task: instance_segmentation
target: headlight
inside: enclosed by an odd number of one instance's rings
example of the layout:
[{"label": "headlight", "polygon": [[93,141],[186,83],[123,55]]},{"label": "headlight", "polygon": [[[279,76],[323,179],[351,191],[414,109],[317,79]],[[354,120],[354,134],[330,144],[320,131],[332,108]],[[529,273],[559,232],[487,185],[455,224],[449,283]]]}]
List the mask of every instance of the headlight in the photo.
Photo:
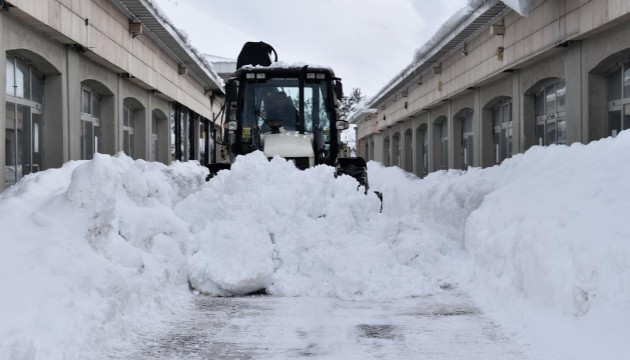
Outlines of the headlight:
[{"label": "headlight", "polygon": [[238,123],[235,121],[229,121],[227,124],[228,130],[231,131],[236,131],[238,127]]}]

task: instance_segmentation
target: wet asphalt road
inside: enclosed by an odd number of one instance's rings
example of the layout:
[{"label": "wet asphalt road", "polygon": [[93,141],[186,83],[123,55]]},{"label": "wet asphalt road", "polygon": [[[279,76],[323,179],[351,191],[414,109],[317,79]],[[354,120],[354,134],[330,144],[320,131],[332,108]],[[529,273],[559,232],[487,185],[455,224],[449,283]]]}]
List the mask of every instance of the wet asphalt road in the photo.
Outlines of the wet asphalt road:
[{"label": "wet asphalt road", "polygon": [[128,359],[210,359],[214,360],[251,359],[443,359],[499,359],[503,360],[528,359],[524,352],[527,348],[517,344],[504,334],[502,330],[479,311],[466,295],[454,289],[432,296],[392,300],[353,301],[330,298],[288,298],[265,296],[230,298],[218,298],[198,296],[188,311],[188,317],[173,321],[165,333],[148,335]]}]

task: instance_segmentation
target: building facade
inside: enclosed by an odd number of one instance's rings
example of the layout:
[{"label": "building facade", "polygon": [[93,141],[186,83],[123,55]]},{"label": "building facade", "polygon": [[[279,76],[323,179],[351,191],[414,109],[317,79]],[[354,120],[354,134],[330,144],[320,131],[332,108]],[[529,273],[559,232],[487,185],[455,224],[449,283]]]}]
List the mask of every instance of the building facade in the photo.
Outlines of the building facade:
[{"label": "building facade", "polygon": [[0,113],[0,141],[5,145],[0,150],[0,190],[9,187],[28,174],[59,166],[70,160],[91,159],[94,153],[116,154],[121,151],[134,158],[168,163],[174,160],[199,160],[202,164],[211,161],[213,156],[212,145],[216,127],[215,121],[223,102],[222,81],[209,64],[191,48],[151,3],[145,0],[0,0],[0,50],[4,55],[0,60],[6,70],[0,74]]},{"label": "building facade", "polygon": [[630,127],[630,0],[533,0],[530,15],[523,17],[498,0],[486,0],[458,23],[432,48],[423,53],[367,103],[368,111],[357,112],[350,120],[356,123],[359,155],[422,176],[441,169],[461,169],[493,166],[536,145],[584,143],[614,135]]}]

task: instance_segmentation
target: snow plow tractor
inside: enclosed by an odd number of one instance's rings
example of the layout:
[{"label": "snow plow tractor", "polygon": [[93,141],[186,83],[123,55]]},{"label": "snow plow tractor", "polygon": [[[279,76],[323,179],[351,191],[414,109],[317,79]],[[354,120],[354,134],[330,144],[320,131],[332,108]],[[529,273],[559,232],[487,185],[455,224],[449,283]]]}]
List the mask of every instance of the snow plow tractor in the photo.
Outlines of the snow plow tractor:
[{"label": "snow plow tractor", "polygon": [[[339,118],[338,104],[343,95],[341,79],[337,78],[331,68],[306,65],[291,65],[277,62],[277,55],[271,46],[262,42],[254,43],[250,42],[245,44],[238,58],[237,69],[225,85],[226,95],[223,126],[224,130],[222,145],[227,156],[224,163],[209,164],[210,178],[219,171],[228,168],[238,155],[244,155],[258,150],[263,152],[269,159],[277,155],[294,162],[296,167],[302,170],[321,164],[337,167],[337,175],[346,174],[352,176],[368,190],[366,162],[362,158],[350,157],[340,158],[342,144],[340,140],[340,132],[348,128],[348,122]],[[275,54],[276,62],[272,62],[270,58],[271,53]]]}]

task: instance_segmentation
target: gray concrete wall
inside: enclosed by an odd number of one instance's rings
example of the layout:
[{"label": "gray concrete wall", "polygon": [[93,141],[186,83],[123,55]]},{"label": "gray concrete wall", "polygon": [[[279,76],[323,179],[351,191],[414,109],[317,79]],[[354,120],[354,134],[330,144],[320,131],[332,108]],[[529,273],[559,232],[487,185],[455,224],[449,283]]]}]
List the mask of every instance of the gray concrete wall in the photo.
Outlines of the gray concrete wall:
[{"label": "gray concrete wall", "polygon": [[[82,126],[81,121],[81,85],[85,84],[101,94],[101,131],[104,142],[98,152],[113,154],[123,149],[122,138],[122,103],[127,98],[135,100],[138,109],[136,130],[136,158],[150,158],[152,132],[152,115],[155,110],[163,122],[158,122],[159,132],[158,161],[170,162],[170,124],[171,102],[176,101],[211,120],[220,112],[223,100],[220,93],[211,101],[202,84],[190,75],[180,75],[177,71],[178,63],[147,35],[132,38],[128,31],[128,17],[109,0],[89,0],[83,1],[61,0],[21,1],[11,1],[14,6],[7,12],[0,12],[0,54],[11,53],[28,60],[45,78],[43,113],[44,124],[42,168],[60,167],[65,161],[81,159]],[[3,104],[0,110],[0,143],[5,144],[6,110]],[[0,74],[0,88],[5,89],[6,74],[4,70]],[[4,168],[5,150],[4,145],[0,149],[0,166]],[[0,90],[0,103],[6,103],[6,93]],[[4,188],[4,172],[0,171],[0,188]],[[6,56],[1,56],[0,65],[5,68]],[[76,43],[86,48],[68,45]],[[120,76],[128,72],[132,77]]]},{"label": "gray concrete wall", "polygon": [[[496,102],[512,98],[512,136],[514,153],[523,152],[537,143],[535,120],[535,93],[544,86],[558,80],[566,82],[566,96],[567,143],[586,142],[607,136],[607,109],[605,76],[615,63],[630,58],[630,1],[606,0],[536,0],[530,16],[522,17],[512,10],[496,22],[505,25],[505,35],[493,35],[487,30],[466,41],[468,55],[455,51],[439,64],[440,70],[435,72],[429,70],[398,86],[401,91],[374,104],[379,121],[373,130],[358,128],[363,137],[396,124],[406,128],[414,128],[414,172],[418,172],[417,157],[419,153],[415,130],[422,118],[426,115],[430,140],[431,172],[439,167],[441,154],[438,131],[434,121],[444,115],[448,122],[449,144],[449,168],[461,168],[460,126],[455,116],[462,108],[470,107],[474,112],[475,166],[489,166],[494,165],[492,139],[493,134],[491,109]],[[499,48],[503,48],[503,59],[496,55]]]}]

